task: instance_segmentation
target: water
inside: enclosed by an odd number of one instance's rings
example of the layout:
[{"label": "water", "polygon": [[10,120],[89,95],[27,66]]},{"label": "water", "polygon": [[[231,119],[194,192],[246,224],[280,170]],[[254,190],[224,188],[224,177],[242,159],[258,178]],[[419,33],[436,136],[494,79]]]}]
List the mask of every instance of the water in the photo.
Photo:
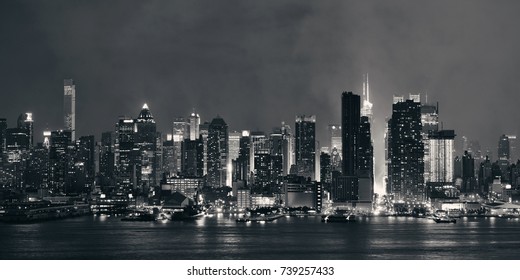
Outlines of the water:
[{"label": "water", "polygon": [[336,260],[357,259],[402,259],[406,260],[425,259],[482,259],[486,260],[501,259],[520,259],[520,219],[478,218],[461,218],[454,224],[436,224],[432,220],[401,217],[382,217],[362,218],[356,223],[342,224],[334,223],[322,224],[319,217],[285,217],[269,223],[235,223],[236,216],[221,215],[188,222],[122,222],[119,217],[102,217],[90,216],[31,224],[0,224],[0,259],[191,259],[207,259],[211,260],[230,259],[271,259],[332,259]]}]

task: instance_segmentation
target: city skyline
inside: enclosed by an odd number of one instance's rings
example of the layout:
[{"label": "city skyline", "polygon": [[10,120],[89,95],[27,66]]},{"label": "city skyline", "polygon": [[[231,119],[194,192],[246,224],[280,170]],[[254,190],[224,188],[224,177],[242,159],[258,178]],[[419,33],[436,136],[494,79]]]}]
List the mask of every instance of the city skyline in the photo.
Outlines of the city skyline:
[{"label": "city skyline", "polygon": [[[294,0],[239,1],[131,0],[0,1],[0,225],[0,260],[189,260],[194,262],[175,262],[174,275],[195,277],[221,270],[210,261],[225,260],[226,272],[251,270],[250,276],[266,277],[307,276],[341,279],[370,271],[360,267],[353,268],[333,260],[520,259],[520,179],[519,124],[520,84],[516,75],[520,72],[519,1],[460,0],[328,1]],[[149,270],[161,270],[162,266],[147,266],[131,275],[142,279]],[[413,267],[400,274],[385,268],[386,276],[418,275]],[[39,276],[56,273],[56,265],[36,272]],[[470,276],[480,268],[464,269],[456,270]],[[250,267],[230,268],[250,259]],[[126,273],[119,267],[112,267],[118,276]],[[262,260],[277,261],[264,267]],[[504,269],[487,269],[494,275]],[[15,276],[22,270],[12,267]]]},{"label": "city skyline", "polygon": [[[427,93],[430,101],[438,101],[442,104],[443,122],[461,135],[480,140],[484,147],[494,147],[497,134],[518,134],[518,129],[502,121],[516,115],[513,102],[503,102],[514,98],[518,87],[511,76],[520,65],[513,52],[518,39],[508,35],[517,20],[508,5],[497,6],[487,2],[457,3],[446,2],[442,3],[416,2],[411,5],[395,5],[384,3],[337,2],[326,5],[298,2],[283,5],[250,3],[230,7],[228,2],[216,4],[213,11],[198,15],[203,6],[196,3],[140,3],[131,10],[115,3],[102,10],[94,9],[100,2],[83,3],[59,2],[62,13],[49,6],[22,2],[2,3],[2,26],[12,27],[1,31],[5,39],[0,52],[9,54],[0,71],[5,80],[0,89],[2,96],[10,95],[13,105],[2,106],[3,116],[12,121],[20,112],[32,111],[36,119],[46,121],[34,124],[37,131],[46,128],[57,129],[62,122],[62,115],[58,111],[60,84],[67,77],[74,78],[78,88],[77,115],[78,135],[99,134],[112,128],[112,124],[100,128],[99,122],[85,119],[115,119],[146,102],[155,109],[159,130],[164,131],[169,121],[177,116],[186,116],[194,107],[209,119],[219,113],[226,119],[234,119],[233,129],[251,128],[267,131],[281,120],[289,121],[297,114],[314,114],[318,116],[318,135],[325,135],[326,124],[338,122],[341,110],[335,105],[337,93],[346,90],[361,93],[363,73],[370,73],[371,99],[374,105],[376,153],[380,153],[384,120],[390,113],[389,102],[394,94]],[[469,104],[473,112],[459,114],[460,103],[470,97],[485,91]],[[496,14],[501,14],[489,25],[479,20]],[[127,15],[127,20],[113,14],[115,10]],[[463,32],[466,26],[482,32]],[[98,19],[87,24],[82,21],[86,18]],[[499,111],[492,119],[490,111]],[[228,17],[224,18],[220,12],[225,10]],[[161,25],[154,29],[155,20]],[[478,128],[471,123],[480,123]]]},{"label": "city skyline", "polygon": [[[374,113],[372,127],[376,168],[375,182],[382,190],[384,151],[383,136],[386,118],[391,114],[391,101],[394,96],[420,93],[432,103],[439,102],[442,116],[439,122],[456,131],[456,147],[460,150],[461,135],[479,141],[483,151],[489,150],[495,158],[497,138],[503,134],[519,135],[520,127],[506,120],[520,117],[514,105],[519,101],[514,92],[520,90],[511,74],[520,68],[520,62],[514,55],[515,36],[507,36],[517,20],[507,5],[499,6],[484,2],[461,3],[419,2],[403,5],[368,2],[337,2],[321,5],[298,1],[284,4],[243,3],[236,5],[227,2],[216,4],[211,12],[203,4],[177,2],[134,3],[134,10],[116,2],[95,10],[100,2],[93,1],[81,4],[65,1],[56,3],[64,13],[59,13],[50,6],[21,1],[0,4],[0,25],[14,27],[1,31],[5,39],[0,48],[0,53],[9,53],[0,69],[4,81],[0,86],[0,96],[9,96],[10,104],[2,103],[1,109],[10,127],[21,112],[33,112],[35,132],[62,128],[63,79],[73,78],[77,88],[76,107],[76,135],[98,135],[114,128],[114,124],[100,120],[116,120],[121,115],[130,115],[145,102],[154,109],[158,131],[167,132],[172,120],[180,116],[185,117],[195,108],[203,121],[209,121],[218,114],[228,121],[231,130],[247,129],[268,132],[282,121],[291,124],[295,115],[317,115],[316,138],[325,147],[328,124],[339,123],[341,113],[337,101],[338,94],[346,90],[362,95],[367,72],[370,76],[370,99]],[[489,17],[489,10],[501,15],[489,26],[479,20]],[[466,25],[482,32],[465,32]],[[41,141],[41,133],[36,133],[35,141]],[[124,19],[113,14],[125,14]],[[95,20],[85,24],[86,18]]]}]

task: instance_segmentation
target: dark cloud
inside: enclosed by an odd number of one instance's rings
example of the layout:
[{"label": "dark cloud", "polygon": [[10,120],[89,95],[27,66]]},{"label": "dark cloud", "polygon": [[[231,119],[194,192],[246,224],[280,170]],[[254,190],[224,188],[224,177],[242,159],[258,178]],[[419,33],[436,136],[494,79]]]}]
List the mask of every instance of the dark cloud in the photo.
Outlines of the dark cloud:
[{"label": "dark cloud", "polygon": [[31,110],[35,114],[37,134],[46,126],[55,129],[61,127],[62,79],[74,78],[77,85],[77,129],[79,135],[96,134],[112,129],[119,115],[137,116],[142,103],[148,102],[161,130],[167,132],[174,117],[187,115],[194,107],[206,121],[220,113],[232,128],[269,130],[283,121],[293,123],[296,114],[317,114],[319,139],[325,143],[325,128],[328,123],[339,123],[340,93],[345,90],[360,92],[363,73],[369,72],[376,119],[376,154],[381,159],[383,121],[390,115],[392,94],[427,93],[430,101],[439,102],[443,127],[455,129],[457,134],[480,140],[482,145],[494,152],[500,133],[518,133],[519,101],[517,76],[520,69],[518,53],[520,39],[517,35],[519,3],[514,1],[363,1],[62,1],[1,1],[0,6],[0,74],[1,114],[13,126],[19,113]]}]

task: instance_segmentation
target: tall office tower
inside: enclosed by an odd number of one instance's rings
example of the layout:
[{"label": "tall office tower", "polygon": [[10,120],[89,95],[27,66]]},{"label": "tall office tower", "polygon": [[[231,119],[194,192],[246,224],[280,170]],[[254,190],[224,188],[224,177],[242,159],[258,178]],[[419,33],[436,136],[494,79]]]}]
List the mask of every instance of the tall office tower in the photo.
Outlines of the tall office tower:
[{"label": "tall office tower", "polygon": [[517,146],[516,148],[517,139],[516,135],[506,135],[509,141],[509,148],[510,162],[512,163],[516,163],[519,158],[517,154]]},{"label": "tall office tower", "polygon": [[490,157],[486,157],[484,161],[480,164],[478,180],[479,182],[479,191],[484,193],[488,193],[489,189],[489,185],[492,183],[494,178],[492,172],[492,164],[489,158]]},{"label": "tall office tower", "polygon": [[194,140],[185,139],[182,146],[182,175],[189,177],[203,177],[203,143],[201,138]]},{"label": "tall office tower", "polygon": [[330,146],[329,153],[331,156],[331,167],[335,170],[341,171],[342,161],[341,163],[342,147],[342,130],[340,125],[332,124],[328,126],[328,130],[330,139]]},{"label": "tall office tower", "polygon": [[283,157],[283,175],[285,176],[289,174],[291,167],[294,163],[294,137],[293,137],[291,129],[289,125],[282,122],[281,127],[282,131],[283,145],[282,149]]},{"label": "tall office tower", "polygon": [[357,150],[360,126],[360,96],[356,95],[351,92],[342,92],[342,148],[343,176],[355,176],[356,174],[358,160],[357,157]]},{"label": "tall office tower", "polygon": [[25,175],[25,184],[33,187],[39,189],[47,189],[48,185],[49,169],[49,150],[42,143],[38,143],[32,150],[30,154],[29,158],[27,162],[27,167]]},{"label": "tall office tower", "polygon": [[65,79],[64,82],[64,121],[64,126],[65,130],[71,131],[72,141],[75,141],[75,127],[76,129],[75,122],[76,122],[75,117],[75,106],[76,94],[75,85],[72,79]]},{"label": "tall office tower", "polygon": [[453,130],[442,130],[438,131],[430,130],[427,140],[430,151],[430,154],[428,158],[429,162],[428,166],[430,167],[429,177],[427,181],[433,183],[452,184],[454,180],[454,168],[453,164],[454,158],[454,142],[455,134]]},{"label": "tall office tower", "polygon": [[76,142],[76,150],[75,165],[82,165],[82,170],[84,170],[84,174],[82,174],[84,185],[82,192],[88,193],[94,185],[95,179],[95,139],[93,135],[88,136],[83,136],[79,138]]},{"label": "tall office tower", "polygon": [[240,139],[242,135],[242,133],[240,132],[234,131],[229,133],[229,144],[228,142],[229,150],[229,156],[230,160],[235,160],[237,159],[239,155],[240,145]]},{"label": "tall office tower", "polygon": [[5,139],[6,145],[6,152],[9,153],[15,151],[25,152],[29,151],[30,136],[27,130],[23,128],[9,128],[5,130],[6,140]]},{"label": "tall office tower", "polygon": [[462,158],[458,156],[455,156],[454,161],[453,175],[453,179],[456,181],[458,179],[462,179]]},{"label": "tall office tower", "polygon": [[481,163],[485,160],[485,156],[483,155],[479,141],[475,140],[469,141],[466,140],[467,143],[466,148],[463,152],[468,151],[472,156],[475,162],[475,174],[478,174],[478,171],[480,167],[480,163]]},{"label": "tall office tower", "polygon": [[334,148],[336,148],[341,155],[342,151],[342,130],[340,125],[334,124],[330,124],[328,127],[329,136],[330,140],[330,149],[329,153]]},{"label": "tall office tower", "polygon": [[104,187],[109,186],[115,186],[115,150],[115,133],[108,131],[110,132],[103,132],[101,138],[99,150],[99,177],[100,185]]},{"label": "tall office tower", "polygon": [[173,135],[171,134],[167,134],[166,139],[167,140],[163,142],[162,149],[162,173],[165,173],[168,177],[177,174],[175,166],[175,157],[174,153],[175,153],[173,142]]},{"label": "tall office tower", "polygon": [[425,197],[424,178],[424,145],[422,141],[421,132],[422,128],[421,121],[421,104],[413,100],[408,100],[393,104],[393,108],[392,117],[390,121],[390,140],[389,144],[391,160],[389,176],[391,177],[390,188],[396,200],[407,200],[424,201]]},{"label": "tall office tower", "polygon": [[0,165],[4,160],[4,154],[6,150],[6,136],[7,124],[7,120],[4,118],[0,118]]},{"label": "tall office tower", "polygon": [[204,170],[203,168],[204,175],[207,175],[207,170],[208,170],[207,166],[208,160],[207,156],[208,154],[208,143],[209,127],[210,123],[209,122],[205,122],[199,126],[199,131],[200,137],[202,137],[204,149],[203,159],[204,165]]},{"label": "tall office tower", "polygon": [[385,124],[384,142],[385,148],[385,162],[384,177],[385,191],[387,194],[391,194],[391,182],[390,184],[391,178],[391,151],[390,147],[391,137],[391,133],[390,129],[391,123],[391,119],[386,119]]},{"label": "tall office tower", "polygon": [[499,139],[498,146],[498,159],[500,160],[504,160],[509,161],[510,157],[510,147],[509,138],[505,135],[501,135]]},{"label": "tall office tower", "polygon": [[358,157],[360,154],[359,150],[361,113],[361,105],[360,96],[356,95],[351,92],[343,92],[341,99],[341,117],[342,151],[342,174],[339,176],[333,172],[332,181],[332,199],[336,202],[347,202],[359,200],[359,191],[358,166],[359,162]]},{"label": "tall office tower", "polygon": [[173,135],[174,155],[175,167],[179,174],[182,170],[182,144],[185,139],[190,139],[189,134],[189,124],[184,118],[178,117],[173,122]]},{"label": "tall office tower", "polygon": [[208,132],[207,164],[207,181],[210,186],[217,187],[221,187],[226,186],[227,181],[228,157],[229,152],[228,143],[228,127],[224,120],[218,116],[213,119],[209,126]]},{"label": "tall office tower", "polygon": [[471,154],[466,151],[465,151],[463,156],[462,159],[462,185],[461,192],[464,193],[474,193],[479,191],[476,188],[476,183],[474,171],[474,160]]},{"label": "tall office tower", "polygon": [[275,128],[269,136],[270,146],[270,161],[271,159],[270,168],[270,173],[271,181],[276,181],[274,182],[280,183],[283,175],[283,148],[284,142],[281,128]]},{"label": "tall office tower", "polygon": [[361,116],[365,116],[368,117],[368,121],[369,123],[373,123],[373,108],[372,110],[373,105],[370,101],[370,91],[368,79],[368,73],[364,75],[363,88],[363,96],[361,112]]},{"label": "tall office tower", "polygon": [[27,134],[29,138],[29,150],[34,144],[34,129],[32,113],[24,113],[19,116],[18,121],[18,128],[26,130]]},{"label": "tall office tower", "polygon": [[362,116],[360,119],[360,124],[357,151],[357,156],[358,164],[357,162],[358,189],[358,201],[372,202],[374,191],[374,156],[372,139],[371,132],[371,124],[368,116]]},{"label": "tall office tower", "polygon": [[158,167],[157,148],[157,134],[155,121],[147,104],[145,103],[142,108],[138,117],[135,121],[134,149],[137,149],[136,165],[138,168],[136,171],[137,181],[138,185],[143,187],[143,190],[148,190],[152,187],[158,185],[157,178]]},{"label": "tall office tower", "polygon": [[311,177],[311,180],[315,180],[316,156],[316,118],[314,115],[308,116],[302,115],[304,116],[297,116],[295,126],[295,156],[298,176]]},{"label": "tall office tower", "polygon": [[70,173],[73,169],[74,165],[72,154],[73,153],[71,137],[72,132],[68,130],[60,130],[56,131],[52,131],[50,138],[49,161],[50,170],[49,173],[49,189],[54,193],[64,193],[66,194],[75,192],[71,189],[72,185],[70,179]]},{"label": "tall office tower", "polygon": [[269,179],[270,151],[270,144],[269,139],[264,132],[259,131],[255,131],[250,133],[251,142],[250,159],[250,165],[252,168],[252,182],[255,186],[264,187],[269,183]]},{"label": "tall office tower", "polygon": [[321,184],[327,187],[331,185],[332,179],[332,174],[331,159],[331,155],[327,153],[321,152],[320,157],[320,180]]},{"label": "tall office tower", "polygon": [[254,154],[254,162],[253,160],[254,167],[254,184],[256,187],[263,188],[260,190],[265,190],[265,188],[269,185],[271,176],[270,169],[271,158],[269,153],[265,153],[264,151],[259,151]]},{"label": "tall office tower", "polygon": [[134,151],[135,135],[135,123],[134,119],[127,117],[120,117],[118,122],[116,125],[115,151],[116,177],[116,184],[118,193],[128,194],[132,193],[137,185],[136,178],[136,166],[135,162],[136,154]]},{"label": "tall office tower", "polygon": [[438,107],[438,105],[425,104],[421,106],[421,116],[422,132],[427,135],[430,131],[438,131],[439,129]]},{"label": "tall office tower", "polygon": [[430,156],[430,148],[428,139],[430,132],[434,132],[438,131],[438,123],[439,125],[438,116],[438,106],[426,104],[421,105],[421,123],[422,125],[421,136],[423,140],[424,148],[424,173],[425,183],[430,182],[431,174],[432,170]]},{"label": "tall office tower", "polygon": [[235,176],[237,180],[244,181],[248,182],[250,180],[251,168],[250,161],[251,149],[251,144],[250,131],[244,130],[240,139],[239,156],[237,160],[237,168]]},{"label": "tall office tower", "polygon": [[189,139],[193,141],[199,138],[199,134],[200,118],[199,114],[198,114],[194,112],[190,114],[189,119]]},{"label": "tall office tower", "polygon": [[45,130],[47,131],[43,131],[43,146],[48,149],[50,148],[50,143],[51,131]]}]

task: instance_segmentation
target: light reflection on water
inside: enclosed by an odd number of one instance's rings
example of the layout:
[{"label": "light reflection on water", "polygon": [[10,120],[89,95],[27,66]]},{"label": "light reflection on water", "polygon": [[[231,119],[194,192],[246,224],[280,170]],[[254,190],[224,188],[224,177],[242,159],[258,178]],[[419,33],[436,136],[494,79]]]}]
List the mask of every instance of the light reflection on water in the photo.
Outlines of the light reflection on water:
[{"label": "light reflection on water", "polygon": [[219,214],[212,216],[206,216],[194,221],[152,222],[120,222],[121,217],[107,216],[82,217],[65,220],[23,225],[1,224],[0,229],[0,258],[5,259],[520,259],[520,221],[511,219],[461,218],[455,224],[436,224],[433,220],[407,217],[360,217],[357,223],[342,224],[336,223],[321,223],[320,217],[283,217],[272,222],[262,223],[235,223],[236,216]]}]

